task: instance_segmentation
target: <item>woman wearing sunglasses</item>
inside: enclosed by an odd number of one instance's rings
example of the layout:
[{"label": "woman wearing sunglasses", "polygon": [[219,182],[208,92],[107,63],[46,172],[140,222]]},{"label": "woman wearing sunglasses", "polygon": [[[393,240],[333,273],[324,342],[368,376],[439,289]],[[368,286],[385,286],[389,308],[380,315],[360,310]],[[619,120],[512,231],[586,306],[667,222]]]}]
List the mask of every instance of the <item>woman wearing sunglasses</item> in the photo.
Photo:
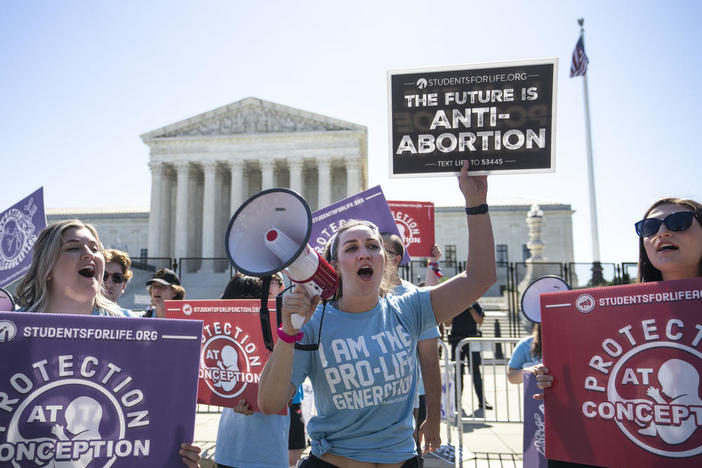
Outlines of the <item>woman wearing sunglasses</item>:
[{"label": "woman wearing sunglasses", "polygon": [[[20,311],[85,315],[120,316],[124,314],[115,303],[103,295],[102,283],[105,272],[105,259],[97,232],[93,226],[74,219],[52,223],[40,232],[33,247],[32,262],[26,275],[17,287],[18,300],[21,307]],[[198,467],[200,448],[189,443],[182,443],[179,450],[183,463],[190,468]]]},{"label": "woman wearing sunglasses", "polygon": [[[635,230],[639,238],[638,282],[645,282],[695,278],[702,276],[702,204],[692,200],[675,198],[662,198],[654,203],[646,212],[643,219],[635,223]],[[537,377],[538,388],[545,389],[552,387],[554,378],[543,365],[532,368]],[[548,467],[579,466],[588,466],[578,464],[549,460]],[[533,397],[539,399],[544,398],[544,394],[538,394]]]},{"label": "woman wearing sunglasses", "polygon": [[672,198],[663,198],[654,203],[646,212],[644,219],[635,224],[636,231],[639,236],[639,251],[638,278],[640,282],[681,279],[702,276],[702,204],[691,200]]},{"label": "woman wearing sunglasses", "polygon": [[[294,394],[298,386],[306,377],[310,378],[314,390],[317,413],[308,423],[308,432],[312,441],[311,455],[300,463],[299,467],[384,468],[417,467],[419,463],[413,437],[413,408],[417,382],[415,356],[419,336],[426,330],[452,318],[478,299],[494,283],[496,276],[493,234],[486,204],[487,180],[485,176],[469,177],[467,161],[462,168],[458,180],[465,202],[469,235],[467,270],[436,286],[415,290],[399,296],[386,296],[388,259],[377,226],[365,221],[349,221],[331,238],[325,255],[339,275],[341,281],[335,298],[329,305],[317,307],[320,296],[309,297],[303,288],[296,288],[293,293],[284,297],[282,309],[283,324],[278,332],[279,338],[261,376],[257,401],[263,412],[273,414],[280,410]],[[319,350],[312,352],[294,348],[297,340],[306,344],[319,342]],[[299,329],[293,327],[290,317],[295,313],[305,317],[306,323]]]},{"label": "woman wearing sunglasses", "polygon": [[103,285],[105,296],[113,302],[117,304],[119,299],[126,289],[127,285],[133,274],[130,269],[131,263],[131,259],[127,253],[116,249],[109,249],[104,251],[105,261],[105,272],[103,276]]}]

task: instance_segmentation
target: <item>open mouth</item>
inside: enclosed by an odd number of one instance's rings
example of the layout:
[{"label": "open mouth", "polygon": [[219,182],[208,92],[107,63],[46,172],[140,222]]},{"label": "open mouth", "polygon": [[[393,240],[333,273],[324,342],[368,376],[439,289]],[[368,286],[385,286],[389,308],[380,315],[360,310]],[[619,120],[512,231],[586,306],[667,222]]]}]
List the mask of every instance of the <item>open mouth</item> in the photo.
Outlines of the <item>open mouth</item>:
[{"label": "open mouth", "polygon": [[88,278],[94,278],[95,276],[95,267],[91,265],[88,265],[88,266],[81,268],[78,273],[82,276]]},{"label": "open mouth", "polygon": [[658,252],[670,251],[674,251],[680,249],[676,246],[671,244],[664,244],[657,249]]},{"label": "open mouth", "polygon": [[357,272],[358,275],[362,278],[366,279],[370,278],[373,274],[373,270],[370,266],[365,266],[360,268]]}]

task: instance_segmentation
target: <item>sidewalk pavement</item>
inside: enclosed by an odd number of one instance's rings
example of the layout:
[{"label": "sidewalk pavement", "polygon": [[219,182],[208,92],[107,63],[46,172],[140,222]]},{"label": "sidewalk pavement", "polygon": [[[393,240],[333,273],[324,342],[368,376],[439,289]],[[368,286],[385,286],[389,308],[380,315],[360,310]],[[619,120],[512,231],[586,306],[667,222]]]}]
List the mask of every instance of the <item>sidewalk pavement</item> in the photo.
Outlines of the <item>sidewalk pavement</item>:
[{"label": "sidewalk pavement", "polygon": [[[492,467],[517,468],[522,468],[522,425],[515,423],[491,423],[469,422],[463,424],[463,467],[482,468]],[[453,467],[455,463],[445,461],[431,454],[426,454],[424,464],[425,468],[446,468]],[[442,449],[447,445],[446,435],[446,425],[442,422]],[[455,431],[451,441],[453,446],[457,446],[457,431]]]}]

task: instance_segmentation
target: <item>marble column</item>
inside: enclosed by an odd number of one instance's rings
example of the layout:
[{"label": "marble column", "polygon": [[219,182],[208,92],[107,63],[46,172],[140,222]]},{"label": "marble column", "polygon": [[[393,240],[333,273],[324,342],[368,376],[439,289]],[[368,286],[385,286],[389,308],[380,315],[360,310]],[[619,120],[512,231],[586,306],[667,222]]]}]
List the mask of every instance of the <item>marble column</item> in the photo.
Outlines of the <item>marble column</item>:
[{"label": "marble column", "polygon": [[168,257],[172,255],[171,243],[172,237],[172,188],[173,184],[172,175],[172,171],[169,167],[164,165],[162,174],[161,189],[160,212],[160,244],[158,250],[158,256],[164,257]]},{"label": "marble column", "polygon": [[162,181],[163,170],[163,166],[161,162],[151,161],[149,165],[152,175],[150,209],[149,217],[148,240],[147,248],[149,257],[156,257],[161,255],[161,244],[160,246],[162,224],[160,219]]},{"label": "marble column", "polygon": [[355,194],[361,191],[361,169],[360,160],[357,158],[346,158],[345,162],[346,164],[346,179],[347,191],[346,195],[347,197]]},{"label": "marble column", "polygon": [[179,161],[175,163],[177,175],[176,215],[175,228],[174,257],[178,258],[187,256],[188,226],[189,221],[188,216],[188,199],[190,168],[189,162],[185,161]]},{"label": "marble column", "polygon": [[243,202],[243,198],[244,192],[243,193],[244,173],[244,161],[240,160],[231,160],[229,164],[231,176],[230,203],[230,217],[233,215]]},{"label": "marble column", "polygon": [[331,158],[325,157],[327,158],[317,158],[315,161],[317,165],[318,175],[317,184],[318,182],[318,209],[328,206],[331,202]]},{"label": "marble column", "polygon": [[[204,176],[203,204],[202,219],[202,257],[207,258],[211,258],[215,256],[215,219],[216,179],[217,163],[214,161],[204,161],[199,164],[201,164]],[[203,260],[200,271],[205,271],[209,272],[214,271],[212,260]]]},{"label": "marble column", "polygon": [[290,178],[290,189],[302,195],[303,191],[303,182],[302,173],[304,161],[301,159],[288,159],[287,163],[289,168]]},{"label": "marble column", "polygon": [[260,168],[261,166],[262,177],[261,190],[265,190],[275,187],[274,176],[275,161],[270,159],[259,160]]}]

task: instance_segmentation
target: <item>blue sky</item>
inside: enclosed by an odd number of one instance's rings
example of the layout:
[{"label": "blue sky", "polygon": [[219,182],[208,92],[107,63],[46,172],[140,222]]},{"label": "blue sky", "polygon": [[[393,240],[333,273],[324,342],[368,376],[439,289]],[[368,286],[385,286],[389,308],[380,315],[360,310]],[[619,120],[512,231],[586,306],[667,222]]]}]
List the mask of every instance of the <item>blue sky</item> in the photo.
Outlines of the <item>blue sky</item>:
[{"label": "blue sky", "polygon": [[641,2],[583,1],[445,1],[438,3],[412,1],[300,2],[186,1],[57,2],[6,0],[0,3],[0,156],[4,178],[0,207],[7,207],[43,184],[48,208],[91,208],[149,207],[148,148],[138,135],[250,96],[368,126],[370,185],[381,184],[388,199],[416,199],[417,187],[421,186],[421,199],[442,204],[462,203],[456,184],[443,179],[388,180],[387,175],[388,142],[386,70],[481,63],[548,57],[559,57],[555,174],[491,176],[489,201],[495,203],[526,198],[570,203],[574,209],[575,260],[584,262],[591,258],[582,79],[568,79],[569,60],[579,33],[577,18],[585,17],[586,47],[590,60],[588,75],[602,261],[635,261],[637,245],[632,226],[652,201],[664,195],[702,199],[697,141],[702,96],[698,88],[702,70],[697,33],[701,7],[694,1]]}]

